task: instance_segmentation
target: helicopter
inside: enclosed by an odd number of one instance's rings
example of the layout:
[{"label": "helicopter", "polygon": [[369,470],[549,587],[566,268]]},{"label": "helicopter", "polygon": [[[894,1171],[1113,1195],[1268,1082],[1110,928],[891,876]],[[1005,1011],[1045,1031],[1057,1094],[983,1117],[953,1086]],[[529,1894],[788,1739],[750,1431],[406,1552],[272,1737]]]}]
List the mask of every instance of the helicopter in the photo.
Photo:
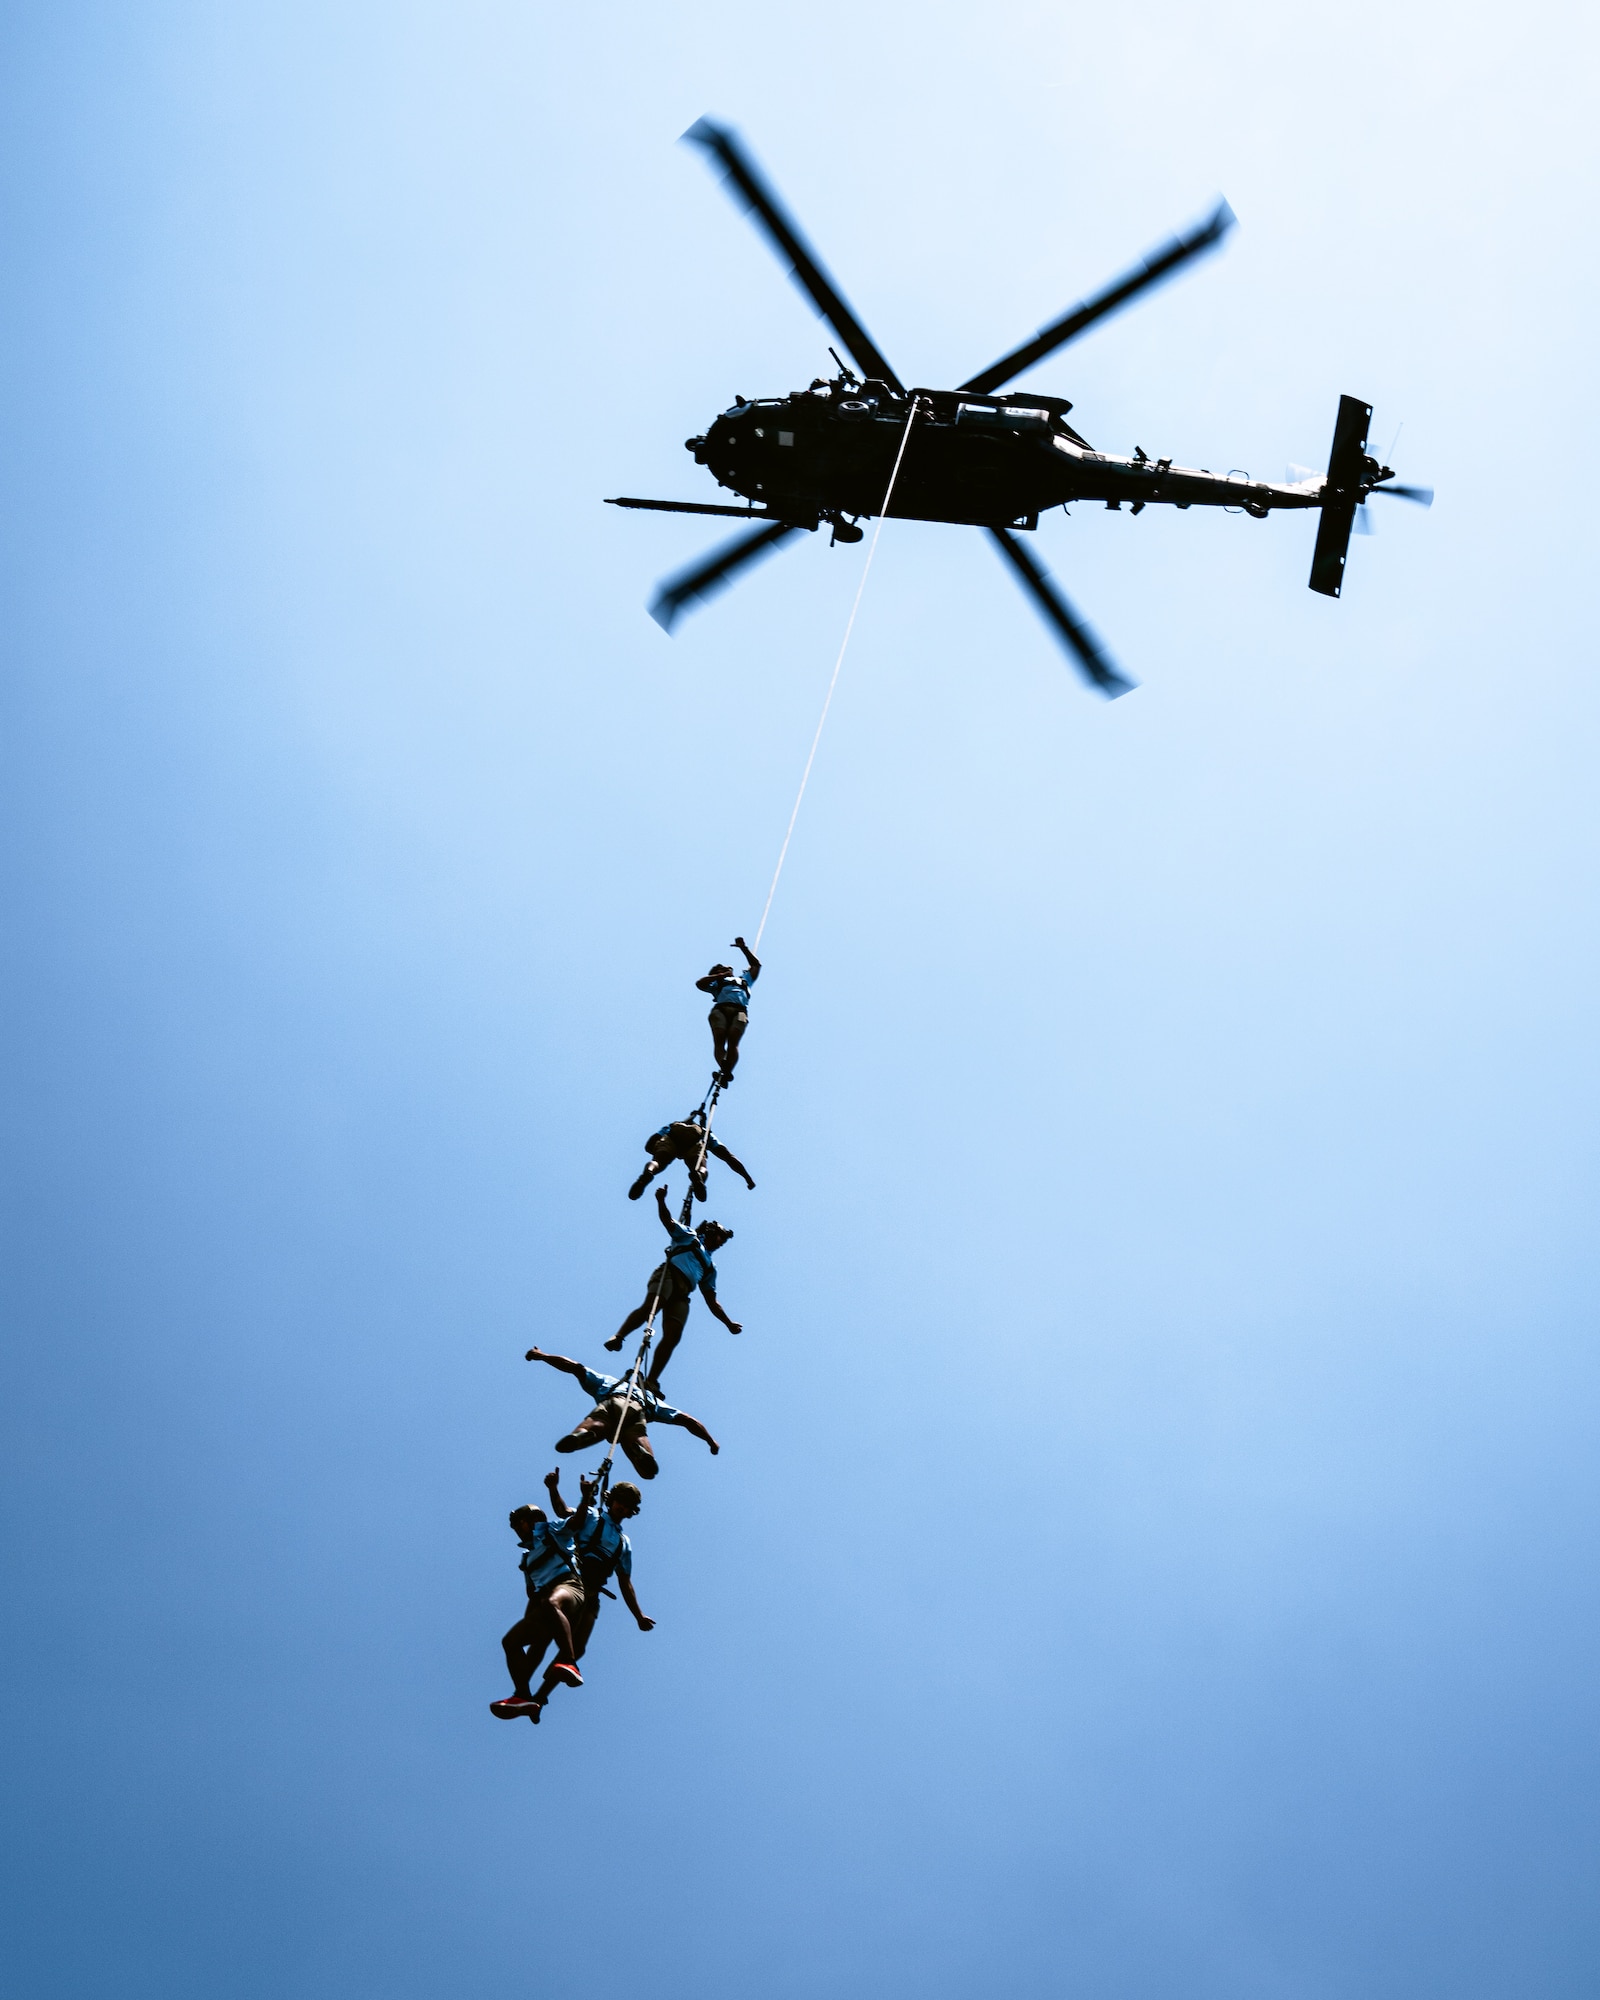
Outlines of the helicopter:
[{"label": "helicopter", "polygon": [[1217,506],[1260,518],[1280,509],[1321,510],[1308,587],[1331,598],[1341,594],[1351,531],[1367,527],[1366,503],[1375,494],[1431,505],[1432,488],[1395,484],[1395,473],[1366,451],[1372,406],[1349,394],[1340,397],[1327,471],[1280,484],[1181,466],[1136,447],[1131,458],[1096,450],[1067,420],[1072,402],[1038,393],[997,393],[1037,363],[1223,243],[1236,219],[1224,200],[1199,224],[1162,244],[1130,270],[951,391],[907,387],[893,370],[733,131],[702,117],[681,137],[704,150],[855,364],[854,370],[830,347],[838,373],[785,396],[736,401],[684,448],[746,505],[617,497],[606,503],[632,509],[734,517],[759,524],[663,582],[650,605],[651,616],[669,633],[680,614],[795,537],[828,523],[832,543],[860,542],[862,520],[880,516],[973,525],[985,530],[1086,680],[1112,699],[1134,687],[1037,557],[1019,540],[1048,508],[1092,501],[1137,515],[1148,505]]}]

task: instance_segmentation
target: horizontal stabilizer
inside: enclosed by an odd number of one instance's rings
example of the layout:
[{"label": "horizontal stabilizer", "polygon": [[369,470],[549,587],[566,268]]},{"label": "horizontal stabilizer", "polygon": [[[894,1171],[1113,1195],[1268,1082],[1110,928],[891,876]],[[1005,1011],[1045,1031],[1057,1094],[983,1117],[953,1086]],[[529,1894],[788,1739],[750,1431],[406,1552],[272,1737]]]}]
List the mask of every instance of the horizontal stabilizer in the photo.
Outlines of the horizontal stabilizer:
[{"label": "horizontal stabilizer", "polygon": [[625,508],[720,516],[756,520],[776,520],[782,517],[765,510],[715,503],[679,502],[624,496],[605,499],[605,504],[617,505]]},{"label": "horizontal stabilizer", "polygon": [[1340,596],[1350,536],[1354,525],[1357,503],[1353,501],[1324,502],[1320,519],[1309,583],[1310,590],[1336,598]]},{"label": "horizontal stabilizer", "polygon": [[1340,596],[1349,542],[1355,519],[1355,510],[1362,497],[1362,481],[1372,408],[1360,399],[1346,395],[1341,397],[1331,451],[1309,584],[1313,591],[1336,598]]}]

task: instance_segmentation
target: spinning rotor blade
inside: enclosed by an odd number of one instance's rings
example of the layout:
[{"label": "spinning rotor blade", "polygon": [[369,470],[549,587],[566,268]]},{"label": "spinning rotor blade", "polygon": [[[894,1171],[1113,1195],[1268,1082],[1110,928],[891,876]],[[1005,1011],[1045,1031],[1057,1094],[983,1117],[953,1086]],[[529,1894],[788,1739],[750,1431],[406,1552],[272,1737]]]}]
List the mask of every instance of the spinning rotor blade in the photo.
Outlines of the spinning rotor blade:
[{"label": "spinning rotor blade", "polygon": [[1154,251],[1133,271],[1040,330],[1034,338],[959,386],[965,391],[987,395],[1101,320],[1173,274],[1185,264],[1218,245],[1237,220],[1227,202],[1223,200],[1209,217],[1187,234],[1174,237]]},{"label": "spinning rotor blade", "polygon": [[737,572],[776,548],[784,540],[801,531],[789,523],[781,521],[723,545],[704,560],[664,581],[649,605],[650,616],[669,634],[678,616],[693,603],[706,600],[732,581]]},{"label": "spinning rotor blade", "polygon": [[1082,622],[1049,575],[1014,535],[1004,528],[990,527],[988,531],[1045,617],[1065,643],[1086,677],[1110,699],[1114,699],[1138,685],[1121,675],[1105,653],[1092,631]]},{"label": "spinning rotor blade", "polygon": [[748,211],[754,214],[796,282],[808,294],[820,316],[826,319],[867,378],[880,380],[897,393],[904,393],[902,384],[854,314],[733,133],[702,117],[681,137],[702,147],[720,163],[727,179]]},{"label": "spinning rotor blade", "polygon": [[1434,489],[1430,487],[1384,483],[1371,488],[1368,498],[1375,494],[1400,498],[1427,507],[1431,506],[1434,496]]}]

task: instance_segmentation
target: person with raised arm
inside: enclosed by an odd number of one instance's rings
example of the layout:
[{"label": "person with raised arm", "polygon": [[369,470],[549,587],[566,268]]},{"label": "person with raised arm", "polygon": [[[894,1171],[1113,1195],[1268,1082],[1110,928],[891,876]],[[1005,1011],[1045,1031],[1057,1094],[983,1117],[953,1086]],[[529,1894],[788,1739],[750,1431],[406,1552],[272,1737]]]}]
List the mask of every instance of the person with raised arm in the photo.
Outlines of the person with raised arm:
[{"label": "person with raised arm", "polygon": [[708,1018],[712,1034],[718,1084],[724,1088],[731,1082],[738,1059],[739,1049],[748,1021],[750,990],[760,974],[761,963],[740,936],[733,941],[747,961],[746,971],[741,975],[730,965],[718,962],[696,983],[697,989],[713,996]]},{"label": "person with raised arm", "polygon": [[656,1187],[658,1215],[672,1242],[665,1260],[649,1277],[644,1300],[624,1321],[614,1336],[603,1344],[609,1352],[618,1352],[629,1335],[646,1326],[654,1311],[659,1311],[662,1333],[645,1385],[653,1394],[660,1395],[660,1376],[681,1338],[694,1292],[699,1289],[709,1310],[736,1336],[742,1331],[742,1324],[730,1318],[717,1299],[714,1253],[735,1234],[714,1220],[703,1221],[692,1230],[672,1219],[663,1187]]},{"label": "person with raised arm", "polygon": [[[535,1507],[518,1508],[510,1519],[524,1547],[523,1562],[530,1609],[502,1642],[513,1681],[513,1696],[490,1703],[491,1713],[502,1720],[526,1717],[535,1725],[556,1686],[583,1686],[577,1662],[586,1649],[606,1584],[614,1574],[623,1600],[643,1633],[653,1629],[655,1621],[644,1614],[632,1587],[632,1547],[620,1524],[638,1513],[643,1496],[630,1481],[619,1481],[599,1503],[597,1477],[582,1478],[578,1511],[570,1513],[560,1496],[558,1474],[552,1471],[545,1482],[561,1524],[552,1527]],[[532,1676],[553,1641],[557,1652],[536,1693],[531,1690]]]}]

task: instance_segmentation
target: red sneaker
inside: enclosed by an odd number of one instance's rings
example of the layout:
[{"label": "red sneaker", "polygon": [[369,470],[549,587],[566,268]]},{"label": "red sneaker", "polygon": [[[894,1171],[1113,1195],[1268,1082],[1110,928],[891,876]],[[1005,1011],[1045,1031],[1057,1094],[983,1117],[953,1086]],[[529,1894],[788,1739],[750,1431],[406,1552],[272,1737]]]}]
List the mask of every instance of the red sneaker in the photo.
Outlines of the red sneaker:
[{"label": "red sneaker", "polygon": [[490,1713],[500,1719],[515,1719],[528,1712],[529,1708],[535,1706],[531,1697],[513,1696],[490,1702]]},{"label": "red sneaker", "polygon": [[582,1676],[576,1664],[556,1662],[547,1672],[575,1688],[584,1685]]}]

